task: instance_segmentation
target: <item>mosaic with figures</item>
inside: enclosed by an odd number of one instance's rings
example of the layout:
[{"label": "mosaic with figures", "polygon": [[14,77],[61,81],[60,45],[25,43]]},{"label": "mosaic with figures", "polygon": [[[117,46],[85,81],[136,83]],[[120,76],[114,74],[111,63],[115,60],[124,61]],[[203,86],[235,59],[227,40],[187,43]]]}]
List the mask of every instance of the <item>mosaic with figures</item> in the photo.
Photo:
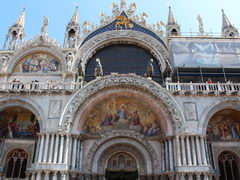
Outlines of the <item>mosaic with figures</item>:
[{"label": "mosaic with figures", "polygon": [[33,73],[38,72],[36,73],[41,73],[56,72],[61,70],[61,66],[60,62],[56,58],[49,54],[43,53],[35,53],[30,55],[29,55],[22,59],[17,65],[14,70],[14,72]]},{"label": "mosaic with figures", "polygon": [[[229,110],[225,110],[225,112],[220,112],[222,113],[226,113],[223,115],[219,114],[215,116],[213,116],[209,122],[207,130],[208,140],[240,140],[240,126],[239,113],[236,114],[237,113],[233,112]],[[236,115],[235,116],[235,117],[231,115],[235,113]],[[225,114],[228,113],[230,114]]]},{"label": "mosaic with figures", "polygon": [[148,105],[143,103],[144,102],[128,97],[113,97],[106,100],[96,105],[87,116],[87,120],[84,129],[85,133],[89,133],[92,135],[97,135],[103,132],[110,131],[116,129],[122,129],[135,131],[149,137],[154,136],[158,136],[162,134],[162,130],[158,119],[154,112],[150,109]]},{"label": "mosaic with figures", "polygon": [[0,138],[35,138],[37,137],[37,133],[39,133],[39,124],[34,114],[27,110],[22,108],[13,107],[0,112]]}]

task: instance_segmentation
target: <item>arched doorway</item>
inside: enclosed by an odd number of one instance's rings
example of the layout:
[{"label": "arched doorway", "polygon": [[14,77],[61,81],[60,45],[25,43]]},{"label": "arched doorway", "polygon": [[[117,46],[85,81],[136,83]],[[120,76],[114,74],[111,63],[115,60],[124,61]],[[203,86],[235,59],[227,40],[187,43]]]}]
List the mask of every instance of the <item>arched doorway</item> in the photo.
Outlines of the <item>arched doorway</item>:
[{"label": "arched doorway", "polygon": [[220,173],[220,180],[236,180],[240,179],[239,170],[239,160],[234,154],[230,152],[225,151],[221,153],[218,158],[218,162]]},{"label": "arched doorway", "polygon": [[138,172],[136,160],[131,155],[126,153],[121,152],[113,155],[112,155],[108,161],[107,166],[107,168],[105,172],[105,176],[106,180],[136,180],[138,177]]}]

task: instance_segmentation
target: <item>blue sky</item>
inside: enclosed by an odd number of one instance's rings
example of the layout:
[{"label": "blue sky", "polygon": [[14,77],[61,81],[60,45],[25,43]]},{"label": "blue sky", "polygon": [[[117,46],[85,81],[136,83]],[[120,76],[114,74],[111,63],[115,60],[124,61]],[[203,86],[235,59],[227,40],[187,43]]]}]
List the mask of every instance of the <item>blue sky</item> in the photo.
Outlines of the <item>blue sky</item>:
[{"label": "blue sky", "polygon": [[[49,36],[61,43],[63,42],[66,25],[69,21],[75,9],[75,5],[79,4],[79,10],[80,24],[85,20],[89,20],[90,22],[98,24],[99,22],[99,13],[104,11],[107,15],[111,15],[111,4],[114,0],[2,0],[1,4],[0,19],[0,48],[3,45],[8,28],[15,22],[24,7],[26,8],[26,22],[25,27],[26,39],[30,39],[34,37],[35,33],[39,35],[43,20],[43,16],[49,16],[49,25],[48,30]],[[155,23],[160,20],[167,22],[168,6],[171,5],[174,15],[181,27],[182,32],[198,32],[198,24],[196,18],[199,13],[203,20],[206,32],[212,31],[213,32],[220,32],[222,20],[221,13],[221,9],[223,9],[232,23],[238,28],[240,28],[240,13],[239,9],[240,5],[240,0],[127,0],[127,2],[137,2],[137,14],[144,12],[148,14],[148,21],[150,24]],[[115,0],[118,4],[121,0]]]}]

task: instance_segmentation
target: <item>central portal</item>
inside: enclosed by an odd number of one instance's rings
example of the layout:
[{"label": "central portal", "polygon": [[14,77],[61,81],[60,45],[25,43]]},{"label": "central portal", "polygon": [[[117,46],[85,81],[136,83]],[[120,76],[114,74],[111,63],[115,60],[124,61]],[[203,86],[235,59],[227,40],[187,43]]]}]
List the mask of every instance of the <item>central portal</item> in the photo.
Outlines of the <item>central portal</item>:
[{"label": "central portal", "polygon": [[136,160],[130,154],[124,153],[117,153],[113,155],[112,156],[108,161],[107,168],[105,172],[105,176],[106,180],[137,180],[138,178],[138,173]]}]

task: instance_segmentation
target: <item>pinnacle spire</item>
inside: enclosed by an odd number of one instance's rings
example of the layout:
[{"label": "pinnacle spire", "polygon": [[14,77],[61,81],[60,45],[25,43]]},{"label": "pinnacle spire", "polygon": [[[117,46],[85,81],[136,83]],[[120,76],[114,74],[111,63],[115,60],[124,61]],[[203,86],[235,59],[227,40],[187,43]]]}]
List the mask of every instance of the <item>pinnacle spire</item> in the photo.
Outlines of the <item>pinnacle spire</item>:
[{"label": "pinnacle spire", "polygon": [[172,12],[171,8],[169,5],[169,9],[168,20],[168,25],[172,25],[177,24]]},{"label": "pinnacle spire", "polygon": [[77,5],[74,13],[71,19],[71,22],[77,24],[78,24],[79,20],[78,11],[78,7]]},{"label": "pinnacle spire", "polygon": [[26,9],[24,8],[21,14],[18,19],[17,18],[16,25],[22,26],[20,27],[24,28],[25,24],[25,17]]},{"label": "pinnacle spire", "polygon": [[222,27],[227,27],[232,26],[232,25],[225,13],[223,9],[222,10]]}]

